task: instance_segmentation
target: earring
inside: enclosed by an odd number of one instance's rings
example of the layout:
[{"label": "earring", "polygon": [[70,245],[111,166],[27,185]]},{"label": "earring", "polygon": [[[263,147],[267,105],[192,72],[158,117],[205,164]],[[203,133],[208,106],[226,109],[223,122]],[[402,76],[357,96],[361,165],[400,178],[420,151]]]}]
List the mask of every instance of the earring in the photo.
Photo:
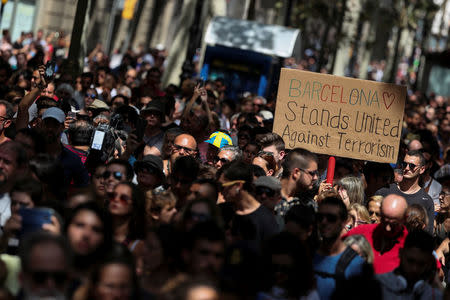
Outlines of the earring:
[{"label": "earring", "polygon": [[236,191],[238,194],[240,192],[240,188],[237,188]]}]

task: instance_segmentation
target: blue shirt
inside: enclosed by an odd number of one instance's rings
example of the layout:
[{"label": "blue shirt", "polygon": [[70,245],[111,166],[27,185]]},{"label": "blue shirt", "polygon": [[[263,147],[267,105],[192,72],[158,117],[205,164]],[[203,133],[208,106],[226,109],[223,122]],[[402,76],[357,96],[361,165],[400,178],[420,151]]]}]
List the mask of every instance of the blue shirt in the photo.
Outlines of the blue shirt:
[{"label": "blue shirt", "polygon": [[[316,253],[313,260],[313,267],[315,272],[322,272],[331,274],[335,274],[336,267],[339,260],[343,253],[332,256],[323,256]],[[316,274],[317,290],[319,293],[320,299],[330,299],[336,287],[336,282],[335,278],[331,277],[323,277]],[[356,276],[362,273],[363,267],[365,262],[360,256],[356,256],[349,264],[346,269],[344,274],[346,279]]]}]

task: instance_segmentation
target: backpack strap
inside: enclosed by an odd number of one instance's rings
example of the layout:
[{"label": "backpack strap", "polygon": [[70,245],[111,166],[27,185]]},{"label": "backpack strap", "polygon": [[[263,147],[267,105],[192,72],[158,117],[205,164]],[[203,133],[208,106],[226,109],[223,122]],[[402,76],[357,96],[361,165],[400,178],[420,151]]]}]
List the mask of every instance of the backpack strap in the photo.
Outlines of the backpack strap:
[{"label": "backpack strap", "polygon": [[355,251],[350,247],[348,246],[344,251],[338,261],[338,262],[336,266],[335,275],[336,277],[341,279],[345,279],[345,271],[352,260],[358,255],[356,251]]}]

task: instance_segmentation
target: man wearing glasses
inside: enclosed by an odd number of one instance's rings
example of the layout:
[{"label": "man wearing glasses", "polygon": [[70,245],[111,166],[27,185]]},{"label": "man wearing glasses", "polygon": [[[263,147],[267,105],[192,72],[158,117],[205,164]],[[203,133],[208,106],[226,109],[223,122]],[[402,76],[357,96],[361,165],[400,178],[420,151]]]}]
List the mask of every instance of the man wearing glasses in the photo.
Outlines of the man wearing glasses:
[{"label": "man wearing glasses", "polygon": [[281,181],[281,192],[282,200],[276,205],[275,210],[278,216],[283,217],[292,206],[302,203],[309,206],[315,207],[313,191],[315,183],[318,181],[318,171],[317,156],[308,150],[297,148],[290,151],[283,163],[283,171]]},{"label": "man wearing glasses", "polygon": [[186,134],[179,134],[174,140],[173,144],[171,148],[171,153],[169,159],[164,161],[164,172],[166,176],[170,175],[173,166],[175,162],[178,157],[189,156],[195,157],[197,154],[197,143],[195,139],[192,135]]},{"label": "man wearing glasses", "polygon": [[401,165],[403,173],[403,178],[401,182],[392,184],[387,188],[382,188],[375,193],[376,195],[380,195],[384,197],[390,194],[400,195],[405,198],[408,205],[417,204],[421,205],[426,209],[429,221],[426,229],[429,233],[433,233],[434,215],[434,203],[432,199],[419,184],[419,178],[425,171],[426,161],[421,151],[414,150],[407,153]]}]

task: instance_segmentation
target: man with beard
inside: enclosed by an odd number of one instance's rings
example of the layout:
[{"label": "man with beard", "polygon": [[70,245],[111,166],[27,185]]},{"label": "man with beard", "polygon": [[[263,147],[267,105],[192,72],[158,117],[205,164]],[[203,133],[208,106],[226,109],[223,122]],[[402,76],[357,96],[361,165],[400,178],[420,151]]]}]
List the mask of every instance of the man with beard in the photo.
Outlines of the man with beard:
[{"label": "man with beard", "polygon": [[170,175],[173,166],[175,162],[178,157],[186,156],[190,156],[195,157],[197,154],[197,143],[194,137],[188,134],[179,134],[174,140],[173,144],[171,148],[171,153],[169,158],[163,162],[165,168],[164,170],[166,175]]},{"label": "man with beard", "polygon": [[0,145],[0,226],[4,227],[3,226],[8,219],[10,218],[11,214],[10,203],[11,205],[11,200],[8,192],[11,185],[18,172],[25,169],[26,164],[27,160],[27,156],[25,150],[17,143],[12,141],[8,141]]},{"label": "man with beard", "polygon": [[68,188],[71,183],[76,187],[84,187],[88,185],[89,181],[89,174],[78,156],[63,146],[60,140],[61,135],[64,129],[65,114],[62,110],[56,107],[51,107],[44,112],[42,116],[42,121],[40,124],[40,130],[45,140],[46,152],[51,155],[56,159],[60,161],[64,168],[64,177],[65,187]]},{"label": "man with beard", "polygon": [[316,274],[317,286],[317,290],[321,299],[329,299],[338,285],[344,281],[354,276],[361,274],[364,264],[364,260],[351,248],[346,245],[340,237],[348,218],[348,214],[347,209],[343,201],[337,197],[326,197],[319,205],[318,212],[316,216],[319,232],[322,238],[321,243],[313,259],[313,267]]},{"label": "man with beard", "polygon": [[381,205],[381,222],[377,224],[360,225],[349,232],[346,236],[355,235],[363,235],[368,241],[372,247],[374,255],[374,260],[373,265],[375,273],[379,274],[393,271],[400,264],[399,251],[403,247],[408,231],[404,225],[405,221],[405,215],[408,205],[406,201],[402,196],[391,194],[384,198]]},{"label": "man with beard", "polygon": [[52,234],[43,232],[31,233],[21,244],[20,254],[22,269],[20,277],[22,289],[16,299],[52,299],[56,300],[63,299],[67,299],[66,294],[68,286],[71,263],[70,250],[66,242],[62,236]]},{"label": "man with beard", "polygon": [[289,152],[282,165],[283,167],[283,171],[281,181],[281,192],[282,200],[276,205],[275,210],[276,214],[283,217],[292,206],[302,203],[309,206],[315,207],[315,203],[313,199],[314,187],[318,179],[318,169],[317,156],[308,150],[297,148]]}]

